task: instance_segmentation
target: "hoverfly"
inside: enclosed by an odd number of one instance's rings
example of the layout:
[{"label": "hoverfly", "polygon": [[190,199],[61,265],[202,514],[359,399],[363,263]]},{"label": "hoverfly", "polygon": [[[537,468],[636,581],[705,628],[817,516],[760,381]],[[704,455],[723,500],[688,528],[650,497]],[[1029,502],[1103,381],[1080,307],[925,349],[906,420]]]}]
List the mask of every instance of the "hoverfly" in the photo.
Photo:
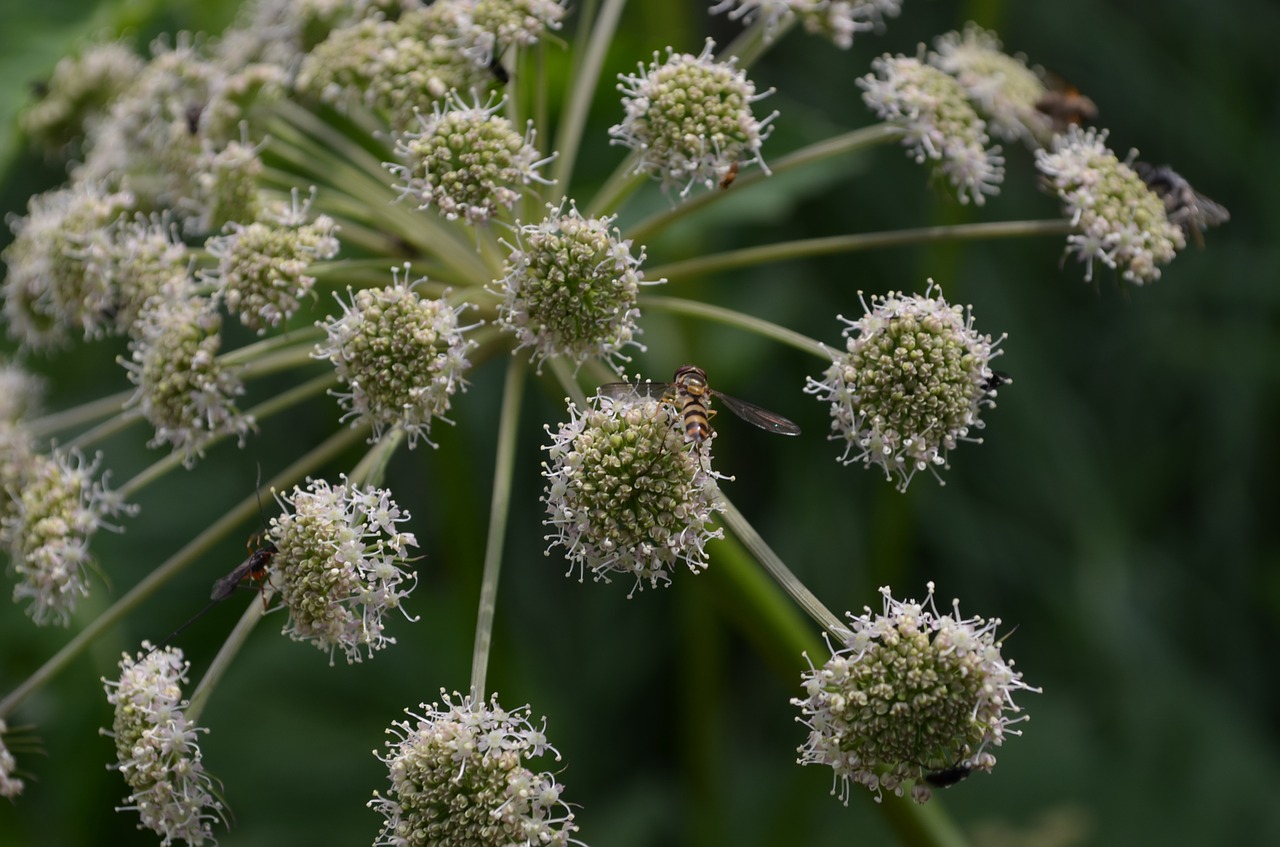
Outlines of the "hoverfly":
[{"label": "hoverfly", "polygon": [[1167,165],[1156,166],[1142,161],[1135,161],[1132,165],[1134,170],[1152,192],[1162,199],[1169,221],[1180,228],[1185,235],[1192,235],[1198,246],[1203,247],[1202,230],[1225,223],[1231,216],[1226,208],[1194,190],[1187,180]]},{"label": "hoverfly", "polygon": [[712,435],[709,420],[716,412],[708,408],[708,402],[713,396],[738,417],[762,429],[776,434],[793,436],[800,434],[800,427],[790,420],[756,405],[711,389],[708,385],[705,373],[702,369],[692,365],[685,365],[676,370],[672,382],[611,383],[600,386],[599,395],[616,399],[639,395],[656,398],[679,404],[683,416],[686,440],[696,444],[704,441]]}]

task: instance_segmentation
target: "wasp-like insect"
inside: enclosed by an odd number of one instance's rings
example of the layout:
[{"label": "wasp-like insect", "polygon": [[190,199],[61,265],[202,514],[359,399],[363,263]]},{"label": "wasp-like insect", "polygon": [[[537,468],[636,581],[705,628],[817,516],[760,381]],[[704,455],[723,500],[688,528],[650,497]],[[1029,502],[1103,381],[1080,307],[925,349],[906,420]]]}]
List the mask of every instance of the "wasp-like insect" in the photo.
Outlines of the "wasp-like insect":
[{"label": "wasp-like insect", "polygon": [[782,416],[756,405],[711,389],[708,385],[705,372],[694,365],[684,365],[676,371],[672,382],[611,383],[600,386],[599,395],[616,399],[638,395],[656,398],[679,404],[683,416],[686,440],[700,444],[712,435],[709,420],[716,412],[708,407],[709,401],[714,397],[738,417],[766,431],[781,435],[798,436],[801,431],[798,425]]},{"label": "wasp-like insect", "polygon": [[1203,247],[1202,230],[1219,225],[1229,220],[1230,216],[1226,208],[1196,191],[1187,180],[1167,165],[1154,165],[1136,160],[1132,166],[1134,170],[1152,192],[1162,199],[1169,221],[1180,228],[1184,234],[1192,236],[1199,247]]},{"label": "wasp-like insect", "polygon": [[985,394],[989,397],[993,397],[1003,385],[1013,383],[1012,377],[1005,373],[1000,371],[992,371],[992,375],[983,382],[983,387]]},{"label": "wasp-like insect", "polygon": [[722,190],[727,190],[733,184],[736,179],[740,169],[740,162],[734,161],[729,166],[725,174],[720,181],[719,185]]},{"label": "wasp-like insect", "polygon": [[488,64],[488,69],[499,83],[499,85],[507,85],[510,81],[510,73],[502,63],[499,57],[495,54]]}]

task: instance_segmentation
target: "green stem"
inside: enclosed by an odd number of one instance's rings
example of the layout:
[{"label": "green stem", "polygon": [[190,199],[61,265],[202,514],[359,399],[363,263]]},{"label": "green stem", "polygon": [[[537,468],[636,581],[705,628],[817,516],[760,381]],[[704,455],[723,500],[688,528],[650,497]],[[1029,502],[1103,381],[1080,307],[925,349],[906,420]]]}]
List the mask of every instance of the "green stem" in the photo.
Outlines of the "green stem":
[{"label": "green stem", "polygon": [[225,641],[196,687],[186,710],[186,717],[193,724],[197,724],[212,692],[257,624],[264,616],[271,597],[270,589],[264,585],[262,589],[262,598],[261,603],[255,596]]},{"label": "green stem", "polygon": [[929,227],[873,233],[864,233],[793,241],[748,248],[700,257],[646,270],[646,274],[655,278],[680,279],[765,263],[824,255],[856,252],[862,250],[945,241],[979,240],[1067,234],[1075,229],[1068,220],[1038,220],[1034,221],[1006,221]]},{"label": "green stem", "polygon": [[[274,396],[248,411],[246,415],[256,421],[266,419],[299,403],[318,393],[337,384],[336,376],[332,373],[326,373],[314,379]],[[123,497],[127,498],[179,466],[183,458],[181,453],[174,452],[152,464],[120,487],[118,493]],[[226,438],[227,434],[221,434],[211,439],[205,446],[209,447]]]},{"label": "green stem", "polygon": [[105,397],[65,410],[40,417],[27,422],[22,426],[34,437],[47,436],[62,430],[72,429],[110,415],[120,412],[124,404],[135,394],[133,389]]},{"label": "green stem", "polygon": [[724,509],[725,522],[784,591],[819,625],[842,641],[850,635],[849,630],[785,565],[747,520],[722,491],[721,499]]},{"label": "green stem", "polygon": [[508,367],[505,383],[499,429],[490,518],[477,615],[477,621],[471,673],[471,692],[473,697],[483,700],[496,606],[496,599],[509,512],[518,426],[526,367],[522,359],[513,358]]},{"label": "green stem", "polygon": [[724,62],[737,56],[739,68],[748,68],[757,62],[765,52],[796,23],[794,16],[779,27],[767,42],[765,38],[766,16],[760,13],[753,23],[741,32],[717,57],[717,61]]},{"label": "green stem", "polygon": [[[102,633],[120,621],[172,578],[190,565],[242,522],[257,514],[257,492],[253,496],[243,500],[143,579],[83,629],[67,644],[0,702],[0,718],[6,717],[29,696],[64,669]],[[270,481],[271,488],[282,487],[329,461],[366,434],[366,427],[340,431],[291,465]]]},{"label": "green stem", "polygon": [[64,448],[69,449],[77,449],[84,451],[91,445],[106,439],[120,432],[143,419],[140,411],[136,407],[129,409],[121,409],[117,415],[84,432],[65,443]]},{"label": "green stem", "polygon": [[554,203],[566,196],[590,105],[596,90],[604,60],[626,0],[604,0],[579,67],[574,68],[570,77],[572,84],[567,107],[561,119],[555,149],[560,153],[552,168],[552,175],[555,185],[552,195]]},{"label": "green stem", "polygon": [[349,474],[349,480],[354,484],[373,487],[380,487],[385,479],[385,472],[390,460],[404,439],[405,432],[401,426],[394,426],[380,438],[376,446],[367,453]]},{"label": "green stem", "polygon": [[316,347],[314,342],[324,337],[323,331],[315,328],[309,328],[298,333],[293,340],[302,342],[288,348],[284,348],[260,357],[245,365],[239,372],[239,376],[245,380],[263,377],[275,373],[317,363],[313,353]]},{"label": "green stem", "polygon": [[902,138],[901,129],[885,123],[880,123],[850,131],[815,143],[791,152],[771,164],[768,172],[761,170],[752,170],[737,177],[731,190],[712,190],[695,194],[674,207],[659,212],[627,230],[626,236],[640,243],[644,243],[680,219],[724,198],[739,197],[743,191],[771,177],[811,164]]},{"label": "green stem", "polygon": [[567,361],[563,357],[557,356],[548,360],[548,364],[553,374],[573,403],[581,410],[587,408],[587,398],[585,392],[579,384]]},{"label": "green stem", "polygon": [[765,320],[723,307],[686,299],[655,295],[645,295],[638,300],[641,307],[704,318],[743,329],[764,336],[827,360],[831,358],[829,351],[823,344],[802,334]]}]

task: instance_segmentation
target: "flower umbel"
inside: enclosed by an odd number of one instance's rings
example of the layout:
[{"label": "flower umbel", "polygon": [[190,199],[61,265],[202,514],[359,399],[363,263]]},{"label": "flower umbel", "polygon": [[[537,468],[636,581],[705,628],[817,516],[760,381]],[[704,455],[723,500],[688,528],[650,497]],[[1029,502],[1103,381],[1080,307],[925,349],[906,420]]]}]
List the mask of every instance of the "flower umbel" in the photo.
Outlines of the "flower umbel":
[{"label": "flower umbel", "polygon": [[577,830],[570,807],[559,798],[563,789],[550,772],[535,773],[526,763],[549,752],[559,761],[560,755],[547,741],[543,728],[531,725],[528,705],[509,711],[500,707],[495,694],[487,704],[471,695],[448,694],[441,690],[443,704],[420,704],[421,714],[406,710],[412,720],[394,722],[388,732],[398,740],[385,742],[391,752],[378,758],[388,767],[391,786],[386,797],[376,793],[368,804],[386,817],[375,847],[562,847],[577,842],[571,835]]},{"label": "flower umbel", "polygon": [[595,406],[580,413],[571,403],[571,420],[554,433],[542,473],[549,482],[543,499],[549,516],[543,523],[554,528],[551,547],[562,546],[570,565],[570,575],[576,567],[580,582],[589,568],[595,580],[609,581],[610,573],[631,575],[636,580],[630,596],[645,585],[670,584],[671,575],[682,560],[695,574],[707,567],[706,541],[723,536],[723,530],[710,527],[712,512],[721,511],[715,475],[709,472],[711,439],[687,445],[681,419],[672,405],[659,399],[638,396],[621,399],[598,398]]},{"label": "flower umbel", "polygon": [[157,432],[147,445],[154,447],[168,443],[183,456],[183,464],[192,468],[211,438],[222,434],[235,435],[241,445],[254,425],[252,417],[242,414],[233,401],[244,390],[240,379],[219,360],[221,318],[212,300],[183,292],[152,298],[134,327],[134,338],[130,343],[131,361],[122,361],[131,382],[139,387],[127,405],[137,405]]},{"label": "flower umbel", "polygon": [[419,115],[420,132],[405,132],[396,138],[395,152],[404,164],[388,164],[389,170],[404,182],[395,186],[423,210],[434,205],[447,220],[461,219],[470,224],[484,224],[502,209],[510,210],[520,196],[519,188],[534,181],[549,184],[536,170],[552,159],[541,157],[534,145],[535,134],[531,120],[523,136],[515,130],[510,121],[499,114],[506,100],[484,107],[467,105],[454,93],[443,108],[440,103],[434,103],[432,116]]},{"label": "flower umbel", "polygon": [[462,375],[471,367],[467,354],[476,344],[462,336],[470,327],[460,327],[458,318],[466,305],[452,306],[442,299],[423,299],[413,289],[425,279],[409,282],[409,264],[402,269],[393,269],[394,285],[385,288],[350,291],[351,305],[339,300],[344,313],[318,324],[327,332],[327,340],[317,346],[314,356],[331,360],[340,379],[349,386],[348,392],[335,394],[348,411],[343,417],[371,423],[374,441],[389,427],[402,426],[412,448],[420,438],[435,447],[428,434],[433,419],[445,420],[452,395],[468,384]]},{"label": "flower umbel", "polygon": [[288,319],[300,307],[300,299],[310,293],[316,279],[305,272],[313,262],[331,258],[338,252],[337,225],[328,215],[319,215],[313,222],[307,223],[310,200],[303,202],[295,188],[290,204],[270,210],[258,221],[245,225],[229,223],[223,235],[209,239],[205,249],[218,260],[217,269],[207,275],[230,310],[237,313],[242,324],[260,334]]},{"label": "flower umbel", "polygon": [[396,641],[384,634],[383,613],[398,608],[416,585],[416,576],[400,568],[407,560],[408,548],[418,546],[413,534],[398,531],[397,525],[409,519],[383,489],[355,486],[345,480],[337,488],[322,480],[310,480],[305,491],[295,486],[292,494],[277,497],[294,510],[272,520],[271,538],[276,547],[268,580],[290,612],[283,632],[297,641],[308,641],[329,652],[332,665],[335,650],[341,648],[349,664],[362,661],[361,648],[369,655]]},{"label": "flower umbel", "polygon": [[141,817],[139,828],[148,828],[160,835],[162,846],[180,840],[195,846],[213,840],[212,823],[226,818],[217,797],[216,780],[205,772],[197,737],[208,730],[188,722],[181,687],[187,680],[189,663],[184,661],[182,651],[172,647],[153,651],[145,640],[136,660],[124,653],[119,664],[121,675],[118,681],[104,680],[108,702],[116,708],[112,731],[102,730],[103,734],[115,739],[119,764],[111,766],[119,770],[132,791],[116,811],[135,810]]},{"label": "flower umbel", "polygon": [[21,794],[25,786],[24,781],[14,775],[17,767],[16,760],[4,742],[4,736],[8,729],[7,722],[0,718],[0,797],[11,799]]},{"label": "flower umbel", "polygon": [[1168,263],[1187,245],[1183,229],[1169,221],[1164,201],[1145,184],[1137,172],[1105,146],[1107,131],[1082,130],[1072,125],[1066,134],[1054,137],[1051,151],[1036,150],[1036,165],[1064,204],[1066,214],[1079,231],[1067,237],[1067,250],[1087,265],[1085,281],[1092,280],[1094,259],[1099,260],[1112,269],[1123,268],[1122,277],[1137,285],[1158,280],[1161,274],[1160,266]]},{"label": "flower umbel", "polygon": [[624,121],[609,130],[613,141],[635,150],[638,155],[633,171],[660,177],[664,191],[676,184],[684,197],[698,181],[712,189],[734,164],[755,163],[769,172],[759,151],[772,129],[769,125],[777,115],[776,111],[761,121],[753,116],[750,105],[773,92],[758,93],[743,70],[736,68],[736,59],[718,63],[712,57],[714,42],[708,39],[700,55],[677,53],[669,47],[667,61],[660,63],[658,53],[647,70],[642,64],[637,75],[620,75],[619,91],[623,92]]},{"label": "flower umbel", "polygon": [[894,292],[862,302],[866,314],[857,321],[845,320],[846,353],[833,353],[833,362],[821,380],[809,378],[806,391],[831,404],[832,424],[829,440],[846,441],[842,462],[882,466],[888,479],[898,475],[900,491],[905,489],[917,471],[947,466],[947,453],[961,440],[969,440],[968,431],[985,426],[979,415],[983,406],[994,406],[990,360],[1000,354],[990,336],[974,332],[972,314],[933,295],[932,279],[924,296]]},{"label": "flower umbel", "polygon": [[[95,479],[101,455],[88,462],[77,449],[66,452],[55,450],[51,455],[30,456],[28,466],[17,470],[22,480],[8,495],[14,498],[11,511],[5,513],[0,534],[10,558],[10,569],[18,578],[13,595],[15,603],[29,602],[26,612],[38,626],[54,622],[66,627],[79,598],[88,596],[87,570],[93,562],[88,549],[89,538],[100,529],[121,530],[105,518],[137,511],[107,488],[108,472]],[[18,440],[8,446],[17,447],[21,442],[21,431],[13,431]]]},{"label": "flower umbel", "polygon": [[533,347],[531,358],[537,364],[559,354],[578,364],[595,355],[616,366],[614,359],[629,361],[620,351],[630,345],[645,349],[632,338],[640,331],[636,323],[640,313],[635,306],[640,284],[660,284],[666,280],[644,281],[640,265],[645,259],[644,247],[633,257],[630,240],[623,240],[617,228],[609,229],[614,218],[583,218],[572,204],[568,215],[548,206],[551,215],[541,223],[522,226],[504,267],[505,277],[494,285],[504,299],[499,308],[498,325],[517,336],[518,348]]},{"label": "flower umbel", "polygon": [[836,783],[831,791],[847,804],[852,783],[862,784],[881,798],[882,789],[903,795],[905,781],[915,781],[911,797],[922,804],[932,795],[923,778],[956,767],[990,772],[997,760],[987,749],[1000,746],[1007,735],[1019,735],[1010,725],[1029,718],[1009,716],[1020,711],[1011,696],[1018,690],[1034,691],[1001,655],[1002,639],[995,638],[1000,619],[961,618],[957,599],[950,615],[939,614],[934,601],[934,584],[930,581],[925,602],[893,600],[888,587],[882,587],[883,611],[874,615],[868,606],[860,617],[849,613],[851,628],[842,645],[824,665],[801,674],[806,696],[791,701],[802,710],[799,720],[811,730],[798,762],[832,766]]},{"label": "flower umbel", "polygon": [[935,173],[948,179],[956,189],[961,202],[982,205],[987,194],[997,194],[1004,174],[1003,161],[999,147],[988,147],[986,124],[970,104],[965,90],[955,78],[917,58],[885,55],[872,61],[874,72],[859,79],[857,84],[864,89],[863,100],[878,116],[900,127],[905,133],[903,143],[911,149],[916,162],[935,161]]},{"label": "flower umbel", "polygon": [[1046,88],[1039,75],[1027,65],[1023,55],[1011,56],[1002,52],[998,35],[969,22],[962,32],[951,32],[934,39],[936,51],[929,54],[929,63],[955,77],[991,128],[993,134],[1006,140],[1024,139],[1034,144],[1046,142],[1052,136],[1052,121],[1035,106],[1045,94]]}]

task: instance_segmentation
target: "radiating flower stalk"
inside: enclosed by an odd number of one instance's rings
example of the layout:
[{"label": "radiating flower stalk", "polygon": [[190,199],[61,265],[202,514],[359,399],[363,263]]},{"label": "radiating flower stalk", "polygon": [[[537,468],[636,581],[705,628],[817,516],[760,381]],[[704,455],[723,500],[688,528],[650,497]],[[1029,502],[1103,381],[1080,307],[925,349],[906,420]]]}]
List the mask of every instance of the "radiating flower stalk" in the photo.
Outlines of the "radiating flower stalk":
[{"label": "radiating flower stalk", "polygon": [[[845,802],[852,782],[928,800],[929,782],[991,768],[1023,681],[1002,656],[994,621],[939,614],[933,605],[884,600],[885,612],[840,622],[778,557],[725,496],[734,481],[715,470],[713,415],[736,405],[719,392],[628,377],[650,309],[729,324],[815,355],[820,374],[795,383],[829,407],[840,462],[876,466],[903,491],[921,470],[941,480],[951,451],[976,433],[1008,378],[991,366],[1005,337],[931,281],[893,280],[885,293],[858,294],[865,314],[845,321],[843,350],[720,304],[647,294],[647,287],[738,266],[909,243],[1064,234],[1092,280],[1095,259],[1136,284],[1151,282],[1185,245],[1184,229],[1227,219],[1210,200],[1191,211],[1141,164],[1107,150],[1105,130],[1054,129],[1039,105],[1047,90],[1039,73],[974,24],[908,56],[879,56],[858,83],[876,123],[793,150],[771,148],[783,109],[767,111],[750,71],[788,31],[848,49],[903,12],[899,0],[775,0],[708,4],[748,28],[732,47],[658,45],[635,72],[601,80],[601,60],[619,24],[622,0],[574,9],[556,0],[451,0],[296,4],[259,0],[219,39],[182,34],[139,55],[114,41],[90,46],[58,66],[21,125],[48,156],[74,160],[67,185],[31,198],[25,214],[13,216],[1,290],[8,333],[24,355],[57,358],[67,346],[125,338],[117,389],[133,388],[125,402],[91,404],[39,418],[39,384],[12,363],[0,370],[0,525],[15,597],[35,623],[75,627],[81,635],[0,702],[0,728],[20,702],[253,511],[248,499],[90,622],[76,604],[96,589],[88,543],[98,529],[122,530],[135,513],[126,500],[181,465],[197,474],[210,452],[251,445],[258,430],[320,391],[331,395],[331,437],[270,481],[280,510],[243,563],[213,586],[213,603],[246,581],[261,587],[264,607],[284,608],[283,633],[350,663],[372,658],[416,619],[404,606],[436,544],[415,536],[409,514],[381,484],[392,455],[449,443],[440,425],[474,413],[468,389],[475,366],[495,359],[507,367],[470,687],[390,723],[389,789],[369,803],[386,818],[375,844],[571,844],[578,826],[556,778],[530,761],[554,751],[525,706],[507,712],[485,685],[520,433],[538,429],[522,418],[523,383],[546,369],[572,401],[546,432],[543,503],[549,554],[581,581],[627,577],[628,597],[682,583],[713,566],[726,526],[836,643],[829,662],[804,674],[802,762],[831,764]],[[737,201],[773,174],[899,142],[961,202],[982,206],[1011,175],[993,138],[1032,145],[1045,186],[1063,202],[1066,220],[991,222],[763,245],[651,268],[648,243],[708,206]],[[198,718],[262,611],[248,613],[186,706],[187,663],[172,645],[126,655],[108,692],[128,806],[166,843],[210,841],[224,811],[201,764]],[[113,491],[95,442],[138,424],[167,456]],[[564,48],[580,59],[552,127],[540,67]],[[594,193],[572,180],[577,151],[587,144],[616,157],[615,173]],[[608,133],[583,134],[594,93],[613,85],[620,96]],[[667,210],[632,225],[618,213],[637,189],[659,192]],[[264,376],[296,376],[296,387],[250,408],[243,401]],[[344,444],[368,438],[368,456],[345,476],[330,465]],[[17,791],[12,756],[0,745],[0,790]],[[929,666],[923,683],[902,662]],[[622,383],[591,397],[593,382]]]}]

